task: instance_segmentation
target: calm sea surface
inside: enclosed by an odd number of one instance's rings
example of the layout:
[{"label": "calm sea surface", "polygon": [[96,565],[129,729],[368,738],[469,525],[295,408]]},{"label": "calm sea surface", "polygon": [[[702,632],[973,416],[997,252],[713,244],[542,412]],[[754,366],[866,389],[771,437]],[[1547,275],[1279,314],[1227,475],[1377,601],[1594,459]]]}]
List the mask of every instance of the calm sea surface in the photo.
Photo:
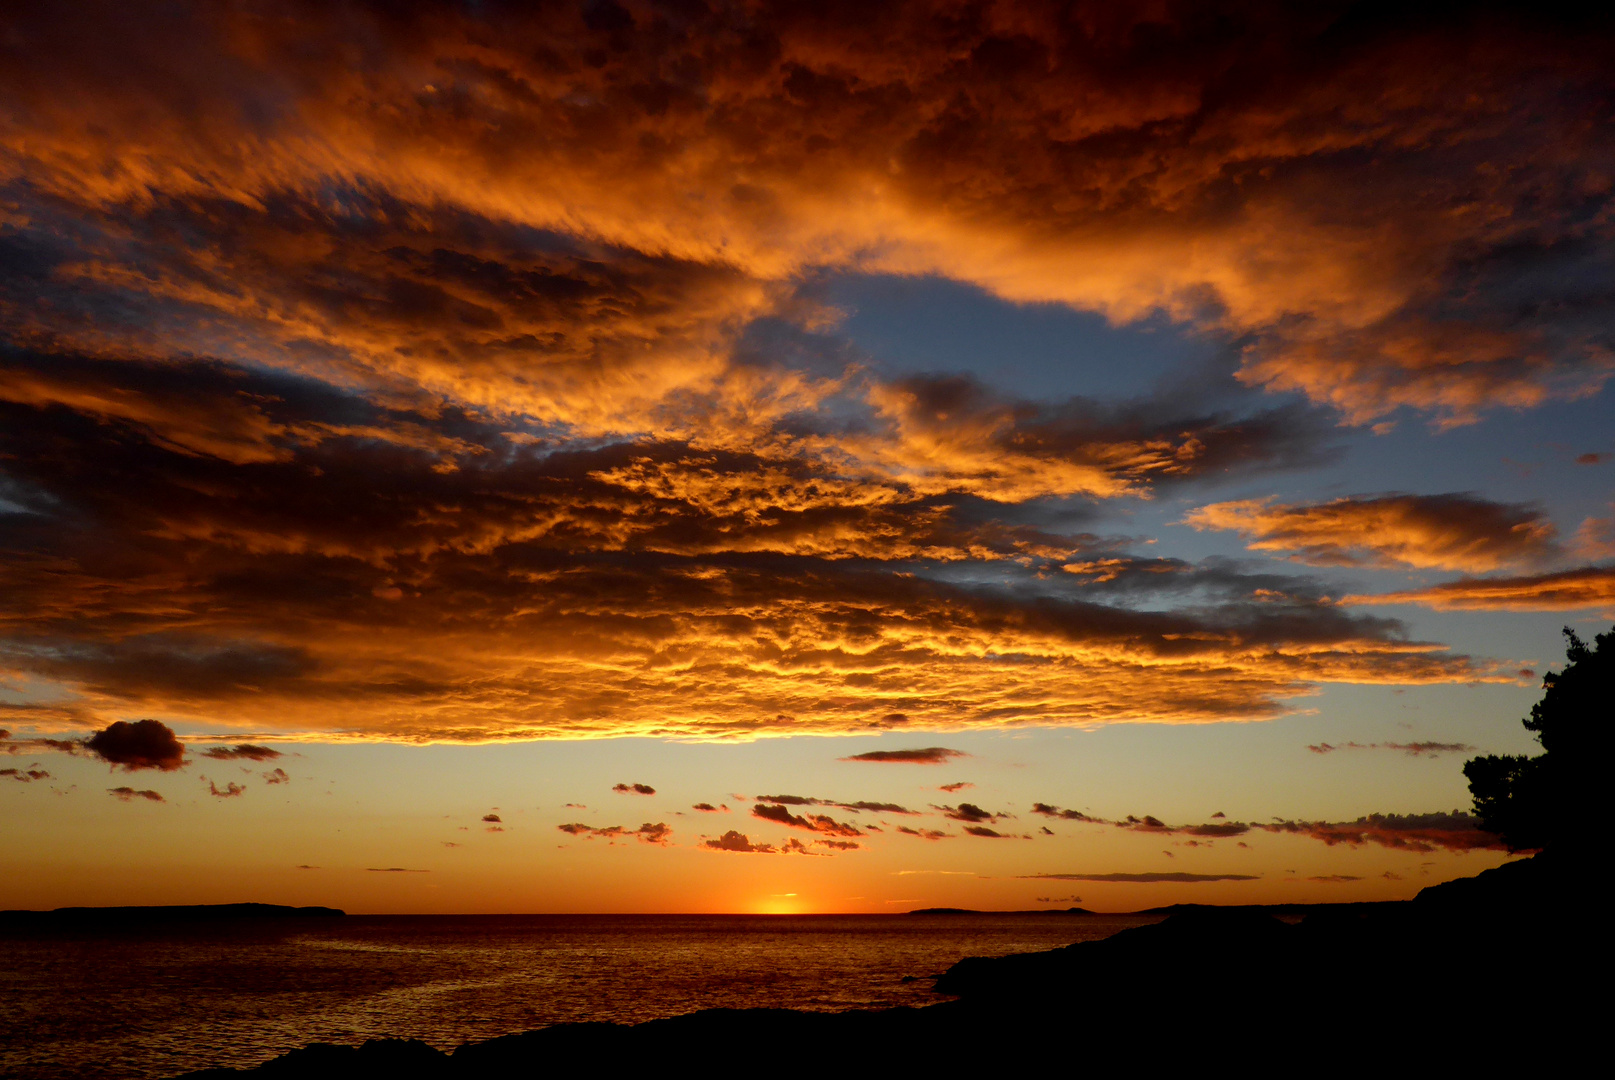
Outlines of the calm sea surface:
[{"label": "calm sea surface", "polygon": [[0,1076],[19,1078],[160,1078],[212,1065],[249,1066],[313,1041],[355,1044],[377,1036],[415,1037],[442,1048],[570,1020],[637,1022],[713,1007],[781,1007],[818,1010],[919,1005],[942,1000],[931,991],[931,978],[962,957],[1036,951],[1105,936],[1155,919],[1137,916],[400,916],[248,921],[190,929],[0,935]]}]

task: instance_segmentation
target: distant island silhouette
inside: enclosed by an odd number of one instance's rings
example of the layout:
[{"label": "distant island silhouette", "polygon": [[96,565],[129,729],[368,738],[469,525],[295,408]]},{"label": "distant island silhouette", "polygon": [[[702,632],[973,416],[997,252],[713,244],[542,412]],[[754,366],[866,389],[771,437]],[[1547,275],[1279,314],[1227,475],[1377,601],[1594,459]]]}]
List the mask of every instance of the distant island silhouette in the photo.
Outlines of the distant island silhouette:
[{"label": "distant island silhouette", "polygon": [[986,910],[971,909],[952,907],[931,907],[910,910],[905,914],[912,915],[988,915],[997,916],[1020,915],[1091,915],[1100,914],[1079,906],[1061,909]]}]

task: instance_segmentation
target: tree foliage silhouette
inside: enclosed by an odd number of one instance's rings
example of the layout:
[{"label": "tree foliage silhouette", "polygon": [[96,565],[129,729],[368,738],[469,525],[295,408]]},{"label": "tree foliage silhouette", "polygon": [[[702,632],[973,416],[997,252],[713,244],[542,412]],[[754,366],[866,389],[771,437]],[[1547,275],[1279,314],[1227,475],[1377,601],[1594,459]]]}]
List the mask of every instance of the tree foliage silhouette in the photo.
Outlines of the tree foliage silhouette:
[{"label": "tree foliage silhouette", "polygon": [[1540,755],[1492,755],[1470,759],[1463,768],[1483,828],[1498,834],[1512,850],[1545,849],[1589,828],[1597,810],[1592,804],[1608,766],[1608,742],[1615,715],[1615,630],[1597,635],[1591,648],[1566,626],[1567,664],[1562,671],[1543,676],[1544,694],[1522,726],[1533,733],[1545,752]]}]

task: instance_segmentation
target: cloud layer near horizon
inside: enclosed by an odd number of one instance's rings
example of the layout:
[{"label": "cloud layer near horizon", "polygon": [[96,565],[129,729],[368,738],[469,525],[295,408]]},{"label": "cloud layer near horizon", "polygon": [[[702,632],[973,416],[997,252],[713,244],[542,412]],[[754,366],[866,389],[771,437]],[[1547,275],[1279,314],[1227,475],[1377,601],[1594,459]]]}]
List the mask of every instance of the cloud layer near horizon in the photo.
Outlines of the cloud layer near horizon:
[{"label": "cloud layer near horizon", "polygon": [[[1396,621],[1341,607],[1314,579],[1133,554],[1091,529],[1099,504],[1320,459],[1328,418],[1363,424],[1407,406],[1444,425],[1594,389],[1610,375],[1606,129],[1602,32],[1482,15],[1441,27],[1350,10],[1130,14],[1096,7],[900,4],[851,12],[770,5],[700,14],[652,4],[483,14],[358,4],[287,6],[273,20],[247,4],[18,9],[0,51],[0,670],[62,692],[4,712],[40,727],[96,727],[133,711],[312,737],[466,740],[635,734],[693,737],[1271,717],[1322,681],[1411,684],[1490,678],[1487,666],[1408,637]],[[840,337],[821,283],[842,273],[935,274],[1013,301],[1058,302],[1124,321],[1159,313],[1227,344],[1245,384],[1289,395],[1226,409],[1174,398],[1025,401],[959,375],[881,375]],[[1291,549],[1482,572],[1519,562],[1549,539],[1509,515],[1477,524],[1480,545],[1368,547],[1346,535]]]}]

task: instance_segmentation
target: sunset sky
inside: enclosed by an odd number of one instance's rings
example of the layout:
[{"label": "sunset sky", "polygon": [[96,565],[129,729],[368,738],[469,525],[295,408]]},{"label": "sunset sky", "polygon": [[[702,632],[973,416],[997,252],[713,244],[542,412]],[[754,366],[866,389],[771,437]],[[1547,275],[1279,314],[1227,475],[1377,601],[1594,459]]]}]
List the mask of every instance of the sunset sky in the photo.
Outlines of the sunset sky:
[{"label": "sunset sky", "polygon": [[1464,758],[1534,749],[1520,723],[1563,650],[1562,625],[1589,637],[1615,621],[1615,93],[1608,22],[1343,4],[737,3],[262,3],[10,4],[0,18],[0,856],[0,907],[258,900],[373,912],[872,911],[1390,899],[1501,863],[1508,854],[1467,817]]}]

